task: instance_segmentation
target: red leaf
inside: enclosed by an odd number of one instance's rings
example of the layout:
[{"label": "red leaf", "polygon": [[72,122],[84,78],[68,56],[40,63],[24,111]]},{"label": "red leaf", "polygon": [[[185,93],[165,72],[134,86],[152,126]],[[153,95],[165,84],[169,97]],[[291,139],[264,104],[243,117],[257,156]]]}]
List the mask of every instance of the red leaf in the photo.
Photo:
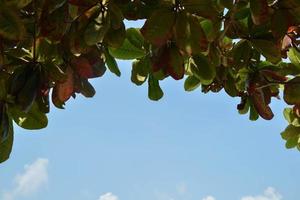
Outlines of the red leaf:
[{"label": "red leaf", "polygon": [[90,52],[90,53],[79,56],[81,57],[76,57],[72,60],[72,64],[76,70],[76,71],[80,77],[85,78],[93,78],[102,76],[105,72],[106,70],[104,61],[102,60],[98,54],[94,52]]},{"label": "red leaf", "polygon": [[65,82],[56,84],[56,85],[53,90],[54,98],[56,98],[61,102],[65,102],[73,95],[74,91],[74,73],[71,67],[67,67],[66,73],[67,77],[66,81]]},{"label": "red leaf", "polygon": [[160,48],[156,56],[152,57],[152,68],[153,72],[157,72],[161,70],[161,69],[165,71],[166,71],[167,66],[169,65],[170,59],[170,54],[166,46]]}]

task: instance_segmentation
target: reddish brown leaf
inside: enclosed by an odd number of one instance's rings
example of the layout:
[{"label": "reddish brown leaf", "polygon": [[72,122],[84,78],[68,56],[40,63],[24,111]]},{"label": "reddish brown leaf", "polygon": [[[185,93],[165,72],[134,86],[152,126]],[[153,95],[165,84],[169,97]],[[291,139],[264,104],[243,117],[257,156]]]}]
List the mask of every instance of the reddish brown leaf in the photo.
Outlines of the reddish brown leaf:
[{"label": "reddish brown leaf", "polygon": [[74,57],[76,58],[72,59],[72,66],[75,68],[78,75],[83,78],[93,78],[102,76],[105,72],[106,70],[104,61],[100,57],[96,52],[89,52],[88,54],[84,54],[79,57]]},{"label": "reddish brown leaf", "polygon": [[73,95],[74,91],[74,73],[71,67],[67,67],[67,68],[66,72],[67,78],[65,82],[56,84],[56,85],[53,90],[54,99],[55,98],[56,98],[61,102],[65,102]]},{"label": "reddish brown leaf", "polygon": [[158,55],[153,56],[152,59],[152,68],[153,72],[157,72],[161,70],[162,68],[165,72],[165,70],[169,64],[170,60],[170,54],[166,46],[161,48],[160,48],[157,54]]},{"label": "reddish brown leaf", "polygon": [[283,82],[288,80],[288,78],[279,74],[274,71],[266,69],[260,71],[265,77],[266,75],[266,77],[279,82]]},{"label": "reddish brown leaf", "polygon": [[274,115],[271,109],[267,103],[265,101],[264,92],[263,94],[262,90],[259,90],[251,97],[253,104],[256,110],[262,118],[266,119],[267,120],[271,120],[274,116]]}]

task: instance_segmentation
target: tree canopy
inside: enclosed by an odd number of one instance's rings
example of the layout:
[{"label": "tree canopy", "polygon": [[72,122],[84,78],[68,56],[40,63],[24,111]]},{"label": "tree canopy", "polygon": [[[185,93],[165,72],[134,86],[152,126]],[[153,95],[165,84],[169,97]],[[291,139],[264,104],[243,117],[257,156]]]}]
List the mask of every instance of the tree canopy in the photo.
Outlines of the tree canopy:
[{"label": "tree canopy", "polygon": [[[190,92],[200,87],[203,93],[225,91],[229,96],[240,98],[241,102],[236,107],[240,114],[249,114],[249,120],[256,120],[260,117],[270,121],[274,115],[270,106],[272,97],[278,98],[282,89],[283,99],[289,107],[284,110],[284,116],[290,125],[281,133],[287,148],[300,148],[300,50],[299,46],[300,28],[300,0],[0,0],[0,163],[8,159],[13,147],[13,122],[25,129],[41,129],[46,127],[48,123],[49,103],[62,110],[67,101],[78,94],[89,98],[95,96],[95,91],[88,79],[102,77],[107,70],[119,77],[122,74],[115,59],[132,60],[131,81],[137,85],[148,84],[148,98],[156,101],[162,98],[164,93],[160,87],[160,82],[169,77],[178,80],[185,78],[184,89]],[[138,20],[142,19],[146,21],[141,29],[125,27],[124,20]]]}]

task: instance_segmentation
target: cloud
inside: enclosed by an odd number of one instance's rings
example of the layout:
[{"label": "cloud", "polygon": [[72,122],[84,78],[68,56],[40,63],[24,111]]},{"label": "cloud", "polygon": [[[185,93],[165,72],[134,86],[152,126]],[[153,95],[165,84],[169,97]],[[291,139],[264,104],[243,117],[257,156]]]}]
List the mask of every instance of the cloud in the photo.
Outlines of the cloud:
[{"label": "cloud", "polygon": [[[281,200],[282,198],[281,194],[277,192],[274,188],[270,187],[268,187],[264,192],[262,195],[252,196],[245,196],[240,199],[242,200]],[[212,196],[208,196],[202,199],[203,200],[217,200]]]},{"label": "cloud", "polygon": [[31,164],[27,165],[24,166],[24,171],[22,174],[18,174],[15,178],[15,187],[11,190],[7,192],[4,193],[2,199],[5,200],[13,200],[20,196],[27,196],[36,193],[42,186],[48,182],[48,173],[47,168],[49,163],[48,159],[40,158],[39,158]]},{"label": "cloud", "polygon": [[202,199],[203,200],[214,200],[216,199],[212,196],[208,196]]},{"label": "cloud", "polygon": [[98,200],[119,200],[119,198],[115,195],[110,192],[108,193],[107,193],[103,195],[100,196]]},{"label": "cloud", "polygon": [[282,198],[281,194],[278,193],[274,188],[270,187],[269,187],[264,191],[263,195],[255,196],[246,196],[241,198],[241,200],[281,200]]}]

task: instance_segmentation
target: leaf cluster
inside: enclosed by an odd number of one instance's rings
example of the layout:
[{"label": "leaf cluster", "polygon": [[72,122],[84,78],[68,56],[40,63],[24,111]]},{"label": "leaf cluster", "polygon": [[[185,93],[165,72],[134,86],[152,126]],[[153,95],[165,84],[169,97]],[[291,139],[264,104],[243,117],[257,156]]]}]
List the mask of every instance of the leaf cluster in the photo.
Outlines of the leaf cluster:
[{"label": "leaf cluster", "polygon": [[[80,94],[88,98],[95,96],[95,90],[89,81],[102,76],[108,71],[118,76],[122,75],[116,59],[132,60],[131,81],[138,86],[147,83],[149,99],[157,101],[165,95],[159,83],[168,77],[178,81],[185,78],[184,89],[190,91],[200,88],[203,93],[224,91],[231,97],[240,98],[241,102],[237,107],[240,114],[249,114],[249,120],[256,120],[260,117],[270,121],[274,116],[270,106],[272,98],[279,98],[281,88],[283,92],[283,99],[290,107],[284,111],[284,116],[290,124],[281,136],[287,141],[287,148],[300,148],[300,56],[299,42],[300,32],[300,0],[294,0],[53,0],[0,0],[0,163],[8,159],[13,146],[13,122],[26,129],[44,129],[48,123],[47,115],[50,111],[50,103],[62,110],[67,100]],[[123,20],[140,20],[146,20],[142,28],[126,28]]]}]

